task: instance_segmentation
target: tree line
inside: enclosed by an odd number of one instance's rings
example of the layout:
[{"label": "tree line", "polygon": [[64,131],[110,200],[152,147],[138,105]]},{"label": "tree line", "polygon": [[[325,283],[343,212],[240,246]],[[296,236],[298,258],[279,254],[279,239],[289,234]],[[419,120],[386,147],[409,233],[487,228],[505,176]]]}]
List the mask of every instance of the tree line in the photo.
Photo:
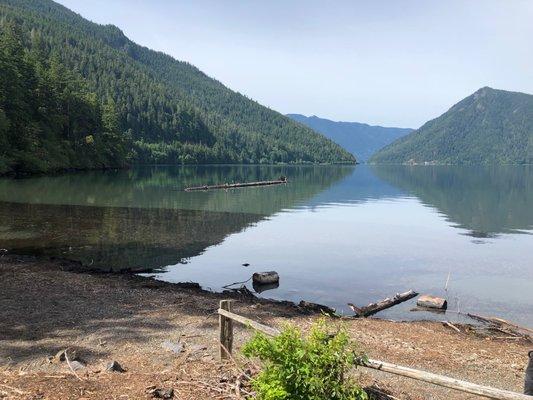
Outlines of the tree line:
[{"label": "tree line", "polygon": [[129,156],[128,138],[120,131],[117,113],[113,99],[100,103],[96,94],[90,91],[81,76],[69,70],[55,57],[48,58],[42,48],[39,36],[33,33],[31,37],[32,45],[29,49],[24,46],[20,27],[12,22],[2,23],[0,38],[0,173],[25,173],[47,172],[65,169],[77,169],[122,167],[127,164]]},{"label": "tree line", "polygon": [[72,74],[84,79],[86,89],[96,95],[96,100],[103,104],[114,102],[117,115],[118,128],[131,143],[129,160],[135,163],[313,163],[355,162],[353,156],[333,142],[308,128],[238,93],[232,91],[188,63],[178,61],[167,55],[138,45],[131,41],[115,26],[94,24],[51,0],[0,0],[0,25],[16,21],[20,29],[22,43],[27,52],[34,52],[35,42],[39,42],[39,49],[45,59],[54,59]]}]

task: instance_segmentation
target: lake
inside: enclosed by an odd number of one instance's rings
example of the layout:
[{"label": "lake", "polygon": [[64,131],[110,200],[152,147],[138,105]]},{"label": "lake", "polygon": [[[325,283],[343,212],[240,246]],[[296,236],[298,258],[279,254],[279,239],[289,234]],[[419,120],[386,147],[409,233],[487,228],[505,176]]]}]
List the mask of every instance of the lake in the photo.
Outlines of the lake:
[{"label": "lake", "polygon": [[[124,171],[88,172],[0,181],[0,247],[14,253],[65,257],[102,270],[154,269],[157,279],[175,282],[194,281],[211,290],[220,291],[229,283],[249,280],[253,272],[275,270],[280,274],[280,287],[258,293],[264,297],[297,301],[302,299],[331,306],[346,314],[351,314],[346,302],[362,305],[411,289],[448,298],[451,312],[446,316],[411,310],[414,300],[377,314],[386,318],[457,320],[456,311],[496,315],[533,328],[533,166],[477,167],[425,166],[213,166],[145,167]],[[186,186],[274,179],[286,175],[290,183],[278,186],[202,192],[183,192]],[[250,281],[246,286],[254,292]]]}]

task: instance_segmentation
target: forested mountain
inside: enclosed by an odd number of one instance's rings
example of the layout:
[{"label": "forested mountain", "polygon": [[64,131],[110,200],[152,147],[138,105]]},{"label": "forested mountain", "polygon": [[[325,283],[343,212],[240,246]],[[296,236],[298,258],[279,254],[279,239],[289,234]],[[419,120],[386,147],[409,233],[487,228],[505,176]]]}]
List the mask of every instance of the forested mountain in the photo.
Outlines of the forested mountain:
[{"label": "forested mountain", "polygon": [[375,126],[356,122],[333,121],[315,116],[306,117],[300,114],[287,114],[288,117],[309,127],[316,131],[321,133],[350,152],[360,161],[366,162],[376,151],[387,145],[395,140],[412,132],[413,129]]},{"label": "forested mountain", "polygon": [[35,45],[29,51],[25,51],[22,42],[22,36],[15,23],[3,23],[0,38],[0,174],[8,172],[44,172],[67,168],[82,168],[121,167],[126,163],[128,155],[128,140],[119,130],[117,116],[113,100],[109,99],[103,104],[98,101],[96,95],[87,90],[87,86],[80,76],[67,70],[55,56],[49,59],[41,52],[37,37],[33,37]]},{"label": "forested mountain", "polygon": [[505,91],[484,87],[455,105],[439,117],[424,124],[421,128],[389,145],[374,155],[370,161],[374,163],[400,164],[404,163],[417,164],[533,164],[533,95],[522,93]]},{"label": "forested mountain", "polygon": [[[132,139],[135,161],[146,163],[190,163],[213,162],[229,163],[324,162],[354,162],[354,158],[337,144],[242,95],[232,91],[187,63],[177,61],[169,56],[138,45],[131,41],[115,26],[94,24],[51,0],[0,0],[0,26],[15,22],[20,28],[25,55],[38,50],[47,61],[54,58],[74,75],[80,75],[86,82],[88,91],[94,92],[99,102],[113,101],[116,105],[119,129]],[[5,108],[1,98],[0,107]]]}]

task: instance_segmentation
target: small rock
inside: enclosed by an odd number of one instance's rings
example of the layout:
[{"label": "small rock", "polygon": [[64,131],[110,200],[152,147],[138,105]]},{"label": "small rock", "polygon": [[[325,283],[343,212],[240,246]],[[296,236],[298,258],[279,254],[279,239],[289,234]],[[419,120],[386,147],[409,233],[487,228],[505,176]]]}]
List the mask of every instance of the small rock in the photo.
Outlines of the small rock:
[{"label": "small rock", "polygon": [[125,372],[125,370],[117,361],[113,360],[114,361],[109,362],[106,367],[106,371],[113,372],[121,372],[119,373]]},{"label": "small rock", "polygon": [[85,365],[78,361],[70,361],[69,359],[70,363],[70,367],[75,371],[77,371],[85,368]]},{"label": "small rock", "polygon": [[191,345],[193,346],[188,346],[188,349],[190,353],[195,353],[200,351],[207,350],[207,347],[203,345]]},{"label": "small rock", "polygon": [[172,342],[168,340],[166,340],[162,343],[162,347],[167,350],[174,352],[175,354],[179,354],[183,351],[184,347],[182,343],[176,342]]},{"label": "small rock", "polygon": [[160,389],[155,389],[151,391],[152,396],[155,398],[168,399],[172,399],[174,394],[174,393],[172,388],[167,389],[159,388]]}]

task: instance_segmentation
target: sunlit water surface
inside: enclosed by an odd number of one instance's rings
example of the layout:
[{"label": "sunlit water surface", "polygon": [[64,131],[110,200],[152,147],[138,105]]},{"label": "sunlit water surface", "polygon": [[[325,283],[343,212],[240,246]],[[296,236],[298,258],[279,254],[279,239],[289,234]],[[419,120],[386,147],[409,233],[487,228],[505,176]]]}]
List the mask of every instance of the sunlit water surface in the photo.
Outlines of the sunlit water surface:
[{"label": "sunlit water surface", "polygon": [[[129,171],[80,173],[18,180],[0,179],[0,247],[15,253],[41,254],[69,258],[100,269],[158,269],[157,278],[173,282],[193,281],[218,292],[227,284],[249,280],[253,272],[275,270],[281,276],[279,287],[257,294],[264,297],[297,301],[303,299],[328,305],[348,314],[347,302],[362,305],[411,289],[448,298],[450,311],[446,317],[425,312],[413,312],[414,300],[378,314],[384,317],[407,319],[431,318],[457,320],[456,311],[496,315],[533,327],[533,167],[434,167],[310,166],[304,167],[200,166],[196,167],[146,167]],[[279,186],[203,192],[183,192],[184,187],[204,184],[272,179],[286,175],[291,183]],[[250,281],[245,285],[254,292]]]}]

